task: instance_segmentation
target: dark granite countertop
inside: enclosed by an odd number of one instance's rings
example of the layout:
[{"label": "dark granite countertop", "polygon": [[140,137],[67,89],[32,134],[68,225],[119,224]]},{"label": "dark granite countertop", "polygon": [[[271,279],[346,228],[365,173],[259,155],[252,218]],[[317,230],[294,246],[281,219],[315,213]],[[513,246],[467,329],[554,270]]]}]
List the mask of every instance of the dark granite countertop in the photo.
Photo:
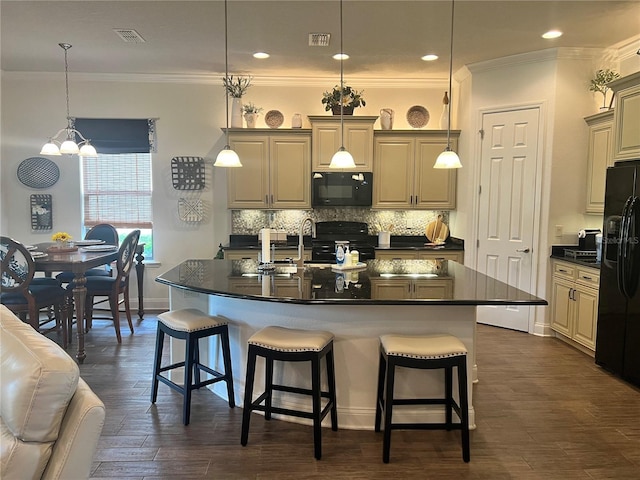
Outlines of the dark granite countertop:
[{"label": "dark granite countertop", "polygon": [[[546,301],[452,261],[442,260],[371,260],[357,269],[337,271],[328,264],[312,264],[301,270],[290,264],[277,264],[274,270],[264,274],[258,271],[258,262],[253,260],[188,260],[156,278],[157,282],[174,287],[206,294],[226,296],[245,299],[305,304],[330,304],[357,305],[386,304],[400,305],[411,304],[434,305],[547,305]],[[412,298],[404,298],[409,290],[395,287],[408,285],[413,282],[423,282],[431,288],[417,289]]]},{"label": "dark granite countertop", "polygon": [[550,258],[564,261],[578,265],[596,269],[600,270],[601,263],[596,261],[595,257],[575,258],[565,255],[565,249],[578,249],[578,245],[553,245],[551,254]]}]

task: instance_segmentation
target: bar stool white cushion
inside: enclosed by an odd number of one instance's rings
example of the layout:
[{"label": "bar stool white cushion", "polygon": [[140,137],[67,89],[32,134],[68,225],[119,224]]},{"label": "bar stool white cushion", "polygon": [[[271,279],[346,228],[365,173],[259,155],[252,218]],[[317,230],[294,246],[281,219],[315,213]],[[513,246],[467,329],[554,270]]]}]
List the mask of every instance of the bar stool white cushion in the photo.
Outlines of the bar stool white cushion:
[{"label": "bar stool white cushion", "polygon": [[418,336],[398,335],[385,335],[380,337],[381,343],[387,355],[398,356],[419,359],[432,359],[452,357],[467,354],[467,350],[464,344],[457,337],[445,334],[439,335]]},{"label": "bar stool white cushion", "polygon": [[250,337],[248,341],[249,344],[273,350],[286,352],[320,351],[333,340],[334,336],[331,332],[323,331],[312,331],[273,326],[269,326],[260,330]]},{"label": "bar stool white cushion", "polygon": [[185,332],[194,332],[228,324],[227,320],[221,317],[206,315],[202,311],[191,308],[169,311],[158,315],[158,320],[173,330]]}]

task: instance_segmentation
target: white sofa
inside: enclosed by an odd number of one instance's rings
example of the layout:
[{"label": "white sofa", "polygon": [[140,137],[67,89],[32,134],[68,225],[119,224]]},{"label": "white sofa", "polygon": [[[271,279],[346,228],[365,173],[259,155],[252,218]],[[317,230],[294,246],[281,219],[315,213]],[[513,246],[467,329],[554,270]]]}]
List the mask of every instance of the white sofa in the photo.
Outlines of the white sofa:
[{"label": "white sofa", "polygon": [[62,348],[19,319],[4,305],[0,305],[0,476],[3,480],[48,479],[64,479],[77,480],[89,477],[92,462],[105,417],[105,408],[103,403],[80,377],[78,365]]}]

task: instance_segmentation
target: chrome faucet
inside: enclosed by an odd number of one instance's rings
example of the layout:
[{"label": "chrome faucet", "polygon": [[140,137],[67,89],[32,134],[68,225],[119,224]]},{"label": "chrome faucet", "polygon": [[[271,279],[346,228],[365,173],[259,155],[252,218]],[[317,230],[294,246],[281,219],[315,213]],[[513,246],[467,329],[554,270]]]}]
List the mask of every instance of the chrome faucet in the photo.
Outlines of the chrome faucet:
[{"label": "chrome faucet", "polygon": [[300,224],[299,229],[298,257],[295,260],[298,268],[303,268],[304,264],[304,248],[303,237],[304,227],[307,222],[309,222],[311,227],[312,237],[315,238],[316,232],[315,223],[311,217],[304,218]]}]

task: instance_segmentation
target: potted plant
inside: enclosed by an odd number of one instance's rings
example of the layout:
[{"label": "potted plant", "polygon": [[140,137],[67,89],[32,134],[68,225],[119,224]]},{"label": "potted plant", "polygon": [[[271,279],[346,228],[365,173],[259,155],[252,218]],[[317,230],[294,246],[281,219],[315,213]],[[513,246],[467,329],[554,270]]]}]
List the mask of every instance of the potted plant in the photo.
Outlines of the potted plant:
[{"label": "potted plant", "polygon": [[344,86],[341,91],[340,86],[336,85],[331,91],[327,91],[323,93],[322,103],[325,105],[325,111],[332,111],[334,115],[339,115],[341,112],[340,102],[342,97],[342,107],[344,115],[352,115],[354,108],[367,105],[363,97],[363,90],[358,91],[349,86]]},{"label": "potted plant", "polygon": [[236,128],[242,128],[243,125],[242,120],[242,103],[241,99],[251,85],[252,76],[235,76],[231,75],[223,78],[223,84],[227,92],[233,99],[231,113],[231,127]]},{"label": "potted plant", "polygon": [[616,72],[609,69],[599,69],[596,73],[594,78],[590,82],[589,90],[591,91],[598,92],[603,94],[603,106],[599,109],[603,110],[607,110],[606,97],[610,89],[607,84],[620,77],[619,73]]},{"label": "potted plant", "polygon": [[250,102],[247,104],[243,105],[244,118],[245,118],[248,128],[255,128],[255,125],[258,114],[264,109],[256,106]]}]

